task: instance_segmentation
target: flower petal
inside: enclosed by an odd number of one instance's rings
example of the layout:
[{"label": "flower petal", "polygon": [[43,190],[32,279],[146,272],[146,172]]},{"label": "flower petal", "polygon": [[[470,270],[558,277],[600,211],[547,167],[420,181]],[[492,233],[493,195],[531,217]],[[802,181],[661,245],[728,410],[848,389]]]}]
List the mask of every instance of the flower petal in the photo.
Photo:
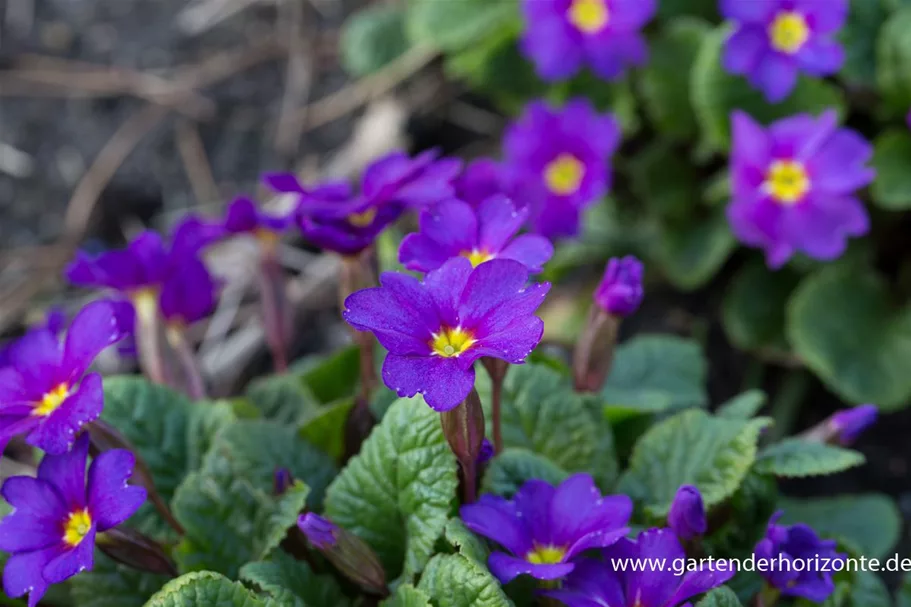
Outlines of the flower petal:
[{"label": "flower petal", "polygon": [[[625,535],[632,510],[632,501],[626,496],[613,496],[603,497],[589,474],[573,474],[561,483],[551,501],[551,519],[553,526],[553,539],[558,545],[573,546],[566,559],[570,559],[576,553],[595,547],[606,547]],[[578,542],[593,533],[599,536],[591,537],[584,542],[585,546],[574,546]],[[598,544],[598,537],[603,537],[605,543]]]},{"label": "flower petal", "polygon": [[0,368],[0,407],[12,406],[31,403],[41,398],[43,394],[35,391],[30,388],[25,379],[19,372],[11,367]]},{"label": "flower petal", "polygon": [[466,398],[474,385],[475,373],[473,366],[463,370],[456,358],[445,358],[429,356],[400,356],[389,353],[384,362],[382,372],[384,383],[401,397],[410,397],[420,393],[431,408],[437,411],[447,411],[456,407]]},{"label": "flower petal", "polygon": [[10,598],[16,598],[29,592],[28,607],[36,607],[48,588],[49,584],[44,578],[42,571],[46,564],[59,555],[61,551],[59,545],[31,552],[13,554],[8,558],[3,571],[3,585],[4,591]]},{"label": "flower petal", "polygon": [[64,400],[58,408],[40,422],[36,429],[25,438],[27,443],[40,448],[51,454],[62,454],[69,450],[83,425],[98,418],[102,411],[104,398],[101,376],[95,372],[84,377],[77,389]]},{"label": "flower petal", "polygon": [[734,576],[735,570],[735,563],[728,561],[723,561],[724,565],[719,566],[717,562],[710,567],[704,564],[698,571],[687,572],[672,598],[668,601],[667,605],[676,605],[690,598],[722,585]]},{"label": "flower petal", "polygon": [[60,455],[46,455],[39,465],[37,474],[39,479],[47,482],[54,486],[64,503],[67,513],[86,507],[86,492],[85,479],[86,461],[88,453],[89,439],[88,434],[83,434],[76,441],[72,449]]},{"label": "flower petal", "polygon": [[552,244],[548,239],[536,234],[523,234],[515,239],[499,252],[498,257],[504,259],[512,259],[524,264],[531,272],[536,273],[542,271],[544,266],[553,256],[554,249]]},{"label": "flower petal", "polygon": [[842,28],[846,21],[849,10],[849,0],[793,0],[794,9],[804,14],[814,35],[834,33]]},{"label": "flower petal", "polygon": [[536,72],[542,80],[550,82],[565,80],[579,71],[582,65],[584,55],[582,46],[573,36],[567,24],[559,16],[529,22],[519,44],[521,52],[534,63]]},{"label": "flower petal", "polygon": [[[671,568],[655,568],[641,571],[628,571],[626,581],[626,596],[638,596],[643,607],[662,607],[667,605],[678,584],[678,577]],[[685,559],[685,554],[676,536],[668,529],[653,529],[639,533],[635,543],[636,556],[641,559],[663,559],[669,563],[676,559]]]},{"label": "flower petal", "polygon": [[535,479],[527,481],[521,486],[513,497],[515,508],[525,522],[525,526],[529,530],[533,542],[540,545],[551,545],[555,543],[552,535],[553,527],[551,519],[551,501],[556,491],[555,487],[544,481]]},{"label": "flower petal", "polygon": [[473,210],[469,204],[456,199],[450,199],[432,205],[421,212],[419,220],[420,233],[436,243],[451,256],[457,255],[464,251],[469,251],[478,245],[478,223]]},{"label": "flower petal", "polygon": [[546,592],[547,595],[561,600],[569,607],[597,607],[614,606],[623,607],[628,604],[623,594],[622,573],[616,571],[607,563],[591,559],[584,558],[575,563],[575,569],[564,582],[561,590]]},{"label": "flower petal", "polygon": [[94,523],[89,531],[77,546],[60,554],[53,559],[43,568],[42,573],[45,579],[52,584],[62,582],[85,570],[93,569],[96,528]]},{"label": "flower petal", "polygon": [[429,272],[438,268],[450,258],[461,252],[442,248],[440,244],[432,240],[423,233],[413,233],[405,236],[400,245],[398,257],[399,261],[409,270],[423,272]]},{"label": "flower petal", "polygon": [[[492,346],[494,340],[498,339],[496,335],[504,333],[508,336],[510,328],[528,327],[532,328],[538,326],[533,321],[535,312],[543,302],[550,289],[550,283],[533,283],[524,289],[514,294],[512,298],[507,299],[491,308],[481,320],[468,325],[475,329],[479,339],[483,337],[485,343]],[[487,265],[494,262],[488,262],[480,267]],[[473,319],[478,317],[472,315]]]},{"label": "flower petal", "polygon": [[759,60],[768,49],[768,36],[762,28],[757,26],[747,25],[738,28],[725,40],[722,60],[724,69],[728,72],[734,74],[746,74],[751,72]]},{"label": "flower petal", "polygon": [[763,92],[769,102],[776,103],[781,101],[788,97],[795,87],[797,82],[798,71],[797,66],[793,59],[776,52],[770,52],[762,56],[757,63],[755,70],[751,75],[751,82]]},{"label": "flower petal", "polygon": [[29,391],[43,394],[56,387],[58,383],[64,379],[59,373],[63,352],[62,344],[52,332],[46,329],[31,330],[13,344],[10,351],[10,359],[13,367],[22,376],[24,385],[28,387]]},{"label": "flower petal", "polygon": [[779,5],[781,0],[720,0],[720,12],[727,19],[740,22],[757,23],[761,25],[765,25]]},{"label": "flower petal", "polygon": [[607,80],[614,80],[620,77],[629,66],[639,66],[645,64],[648,59],[648,47],[643,37],[637,32],[616,32],[612,30],[606,29],[603,34],[586,41],[586,57],[593,72],[601,78]]},{"label": "flower petal", "polygon": [[504,584],[508,583],[519,575],[526,574],[540,580],[554,580],[562,578],[569,574],[574,568],[573,563],[543,564],[534,564],[519,558],[513,557],[501,552],[494,552],[489,556],[488,563],[491,573]]},{"label": "flower petal", "polygon": [[849,193],[870,183],[875,176],[874,170],[863,166],[872,158],[873,148],[865,139],[855,132],[847,129],[841,129],[834,133],[820,148],[817,154],[810,159],[806,165],[811,177],[813,190],[836,194]]},{"label": "flower petal", "polygon": [[448,260],[439,268],[428,273],[424,278],[423,285],[435,303],[443,325],[452,327],[460,324],[460,319],[458,313],[458,303],[473,269],[470,262],[465,258],[460,256]]},{"label": "flower petal", "polygon": [[523,524],[523,519],[519,517],[514,504],[500,497],[491,495],[482,495],[476,503],[463,505],[460,510],[460,515],[464,523],[471,531],[497,543],[516,555],[525,555],[532,547],[531,539]]},{"label": "flower petal", "polygon": [[146,490],[142,487],[128,484],[135,462],[135,457],[129,451],[117,449],[104,452],[93,460],[88,473],[88,505],[90,513],[99,531],[104,531],[125,521],[136,512],[146,499]]},{"label": "flower petal", "polygon": [[495,195],[482,202],[478,208],[478,216],[479,230],[478,243],[481,249],[491,252],[500,252],[506,244],[519,230],[527,220],[528,212],[527,208],[517,209],[510,198],[503,195]]},{"label": "flower petal", "polygon": [[821,77],[829,75],[838,71],[844,63],[845,57],[844,51],[840,44],[830,39],[814,36],[803,45],[796,55],[802,69],[813,76]]},{"label": "flower petal", "polygon": [[89,303],[76,315],[67,332],[63,358],[63,376],[70,382],[75,383],[86,372],[100,352],[126,336],[124,328],[119,325],[114,303],[102,300]]},{"label": "flower petal", "polygon": [[[372,331],[383,346],[392,353],[401,355],[430,353],[429,343],[433,332],[440,328],[435,305],[429,295],[423,291],[418,280],[410,276],[384,273],[380,280],[384,286],[356,291],[345,300],[344,319],[356,329],[363,331]],[[402,302],[402,296],[411,297],[411,301]]]},{"label": "flower petal", "polygon": [[[528,277],[528,269],[522,264],[514,260],[494,259],[474,268],[461,295],[459,307],[459,315],[463,325],[473,329],[478,329],[481,336],[493,331],[487,317],[500,313],[504,304],[510,303],[523,293]],[[513,314],[509,318],[516,318]],[[480,331],[482,325],[485,329]]]}]

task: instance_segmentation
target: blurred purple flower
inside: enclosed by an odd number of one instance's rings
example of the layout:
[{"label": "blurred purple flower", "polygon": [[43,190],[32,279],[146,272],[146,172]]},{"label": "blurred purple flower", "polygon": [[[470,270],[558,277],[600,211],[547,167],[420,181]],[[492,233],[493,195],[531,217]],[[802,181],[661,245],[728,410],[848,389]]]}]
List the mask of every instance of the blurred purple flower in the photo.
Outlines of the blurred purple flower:
[{"label": "blurred purple flower", "polygon": [[474,362],[485,355],[519,365],[539,342],[543,333],[543,322],[534,315],[551,286],[547,283],[527,284],[529,273],[525,266],[513,260],[495,259],[473,269],[468,259],[456,257],[426,275],[422,283],[410,275],[387,272],[380,277],[381,286],[355,292],[346,299],[343,317],[358,331],[371,331],[388,351],[382,373],[385,384],[400,396],[411,396],[420,393],[432,409],[445,412],[455,407],[467,397],[475,382]]},{"label": "blurred purple flower", "polygon": [[309,542],[318,548],[324,550],[336,544],[336,535],[338,527],[333,523],[327,519],[313,513],[307,513],[299,516],[298,526],[307,538]]},{"label": "blurred purple flower", "polygon": [[842,410],[831,416],[828,423],[838,442],[844,445],[851,444],[868,428],[876,422],[878,415],[878,408],[870,403],[849,409]]},{"label": "blurred purple flower", "polygon": [[182,327],[191,324],[208,316],[214,308],[217,300],[218,286],[204,264],[197,257],[188,257],[182,264],[174,268],[162,285],[159,300],[161,315],[169,325]]},{"label": "blurred purple flower", "polygon": [[454,182],[455,197],[466,202],[475,208],[492,196],[502,194],[509,196],[509,189],[501,166],[495,161],[488,158],[479,158],[468,163]]},{"label": "blurred purple flower", "polygon": [[3,572],[3,585],[6,595],[15,598],[28,593],[28,607],[35,607],[51,584],[60,583],[84,570],[93,569],[96,535],[120,524],[133,515],[146,499],[146,489],[127,484],[135,463],[133,454],[124,450],[109,450],[97,456],[89,468],[86,481],[86,465],[89,441],[87,434],[82,434],[71,451],[57,455],[47,454],[39,465],[37,477],[15,476],[5,481],[0,492],[15,510],[0,521],[0,549],[11,553]]},{"label": "blurred purple flower", "polygon": [[481,467],[488,463],[495,455],[495,450],[493,445],[486,437],[482,441],[480,450],[477,459],[477,465]]},{"label": "blurred purple flower", "polygon": [[437,269],[450,258],[461,256],[467,258],[474,267],[492,259],[513,259],[522,263],[532,272],[540,272],[553,253],[553,246],[547,239],[539,235],[527,234],[513,238],[528,218],[528,208],[516,209],[510,199],[502,195],[496,195],[489,198],[474,209],[467,203],[455,198],[431,205],[421,212],[419,220],[419,232],[410,234],[403,239],[399,252],[399,261],[410,270],[425,272]]},{"label": "blurred purple flower", "polygon": [[644,268],[642,262],[632,255],[621,258],[611,258],[607,265],[602,279],[594,293],[594,299],[597,305],[608,314],[615,316],[627,316],[635,312],[641,303],[644,296],[643,285],[643,278]]},{"label": "blurred purple flower", "polygon": [[[28,332],[46,330],[57,336],[65,330],[67,321],[66,314],[62,307],[58,306],[53,306],[47,310],[45,317],[44,322],[34,327],[31,327]],[[10,365],[10,354],[16,341],[22,338],[16,338],[5,344],[0,347],[0,368]]]},{"label": "blurred purple flower", "polygon": [[837,128],[837,116],[833,109],[816,118],[805,114],[796,115],[776,122],[764,129],[743,112],[733,112],[732,152],[730,165],[733,199],[727,209],[728,220],[734,233],[742,243],[764,249],[770,268],[779,268],[798,251],[820,260],[833,260],[844,252],[848,237],[864,235],[870,229],[866,208],[853,192],[871,182],[876,172],[865,165],[872,157],[872,146],[853,130]]},{"label": "blurred purple flower", "polygon": [[657,0],[523,0],[525,28],[520,45],[521,52],[534,63],[538,74],[543,80],[554,81],[569,79],[586,64],[600,78],[612,80],[621,77],[627,66],[643,65],[647,60],[648,51],[645,41],[638,31],[656,14]]},{"label": "blurred purple flower", "polygon": [[78,250],[75,258],[65,270],[65,276],[74,285],[93,288],[107,288],[126,293],[133,293],[149,289],[156,290],[169,270],[169,254],[159,234],[147,229],[129,243],[125,249],[112,250],[93,256]]},{"label": "blurred purple flower", "polygon": [[706,512],[701,494],[695,486],[689,485],[682,485],[678,490],[672,503],[668,516],[668,525],[678,538],[685,540],[689,540],[702,535],[706,532],[707,528]]},{"label": "blurred purple flower", "polygon": [[819,77],[831,75],[839,70],[844,61],[844,53],[834,36],[845,23],[849,8],[849,0],[721,0],[721,11],[724,17],[735,22],[735,28],[725,43],[723,65],[728,72],[746,76],[752,86],[761,90],[770,102],[777,102],[786,98],[794,88],[800,71]]},{"label": "blurred purple flower", "polygon": [[575,235],[579,232],[581,211],[607,193],[611,183],[609,161],[620,142],[620,129],[615,119],[609,114],[599,115],[586,99],[573,99],[561,109],[553,109],[541,100],[530,103],[521,117],[507,128],[504,135],[505,171],[516,189],[512,192],[514,199],[530,206],[532,230],[549,238]]}]

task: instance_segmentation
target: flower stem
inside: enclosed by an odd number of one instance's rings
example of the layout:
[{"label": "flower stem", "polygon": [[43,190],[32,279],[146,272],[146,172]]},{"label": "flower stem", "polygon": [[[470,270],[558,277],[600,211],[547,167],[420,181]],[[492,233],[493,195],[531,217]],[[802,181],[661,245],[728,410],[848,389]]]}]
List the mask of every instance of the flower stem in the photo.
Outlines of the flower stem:
[{"label": "flower stem", "polygon": [[481,360],[491,378],[491,405],[492,427],[494,450],[496,454],[502,453],[503,447],[501,414],[502,404],[502,395],[505,377],[509,369],[509,364],[502,360],[486,357]]},{"label": "flower stem", "polygon": [[463,474],[463,478],[464,488],[463,486],[464,495],[463,499],[465,504],[470,504],[475,502],[477,498],[477,486],[478,482],[477,475],[477,464],[476,460],[460,461]]},{"label": "flower stem", "polygon": [[162,330],[158,308],[158,297],[156,293],[145,290],[140,290],[131,297],[136,314],[136,323],[135,332],[139,361],[143,372],[151,382],[168,385],[168,376],[161,336]]},{"label": "flower stem", "polygon": [[286,335],[288,334],[287,327],[287,304],[282,269],[274,250],[264,249],[261,262],[260,283],[260,292],[263,320],[263,324],[267,342],[272,355],[274,368],[277,373],[285,373],[288,368]]},{"label": "flower stem", "polygon": [[184,372],[187,393],[194,400],[202,400],[206,398],[205,384],[200,371],[197,359],[188,342],[187,341],[183,326],[169,326],[167,332],[168,342],[177,355]]},{"label": "flower stem", "polygon": [[597,392],[601,389],[609,374],[613,359],[620,322],[619,318],[605,313],[598,307],[593,305],[590,309],[588,319],[576,345],[573,355],[573,373],[575,390],[580,393]]}]

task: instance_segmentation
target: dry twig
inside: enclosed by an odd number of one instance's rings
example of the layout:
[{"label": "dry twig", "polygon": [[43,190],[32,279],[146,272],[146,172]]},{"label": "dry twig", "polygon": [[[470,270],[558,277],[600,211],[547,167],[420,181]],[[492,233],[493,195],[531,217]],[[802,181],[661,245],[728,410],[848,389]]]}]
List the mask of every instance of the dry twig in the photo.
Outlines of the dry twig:
[{"label": "dry twig", "polygon": [[186,120],[179,120],[175,126],[175,138],[177,147],[185,168],[190,185],[198,204],[205,205],[219,200],[219,189],[213,175],[203,143],[196,125]]}]

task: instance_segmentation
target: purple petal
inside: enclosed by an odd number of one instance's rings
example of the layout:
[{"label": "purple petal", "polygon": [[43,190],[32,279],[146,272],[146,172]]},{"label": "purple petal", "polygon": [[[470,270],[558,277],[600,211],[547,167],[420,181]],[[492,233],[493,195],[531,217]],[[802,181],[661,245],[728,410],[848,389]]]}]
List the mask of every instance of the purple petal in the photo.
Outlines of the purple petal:
[{"label": "purple petal", "polygon": [[802,69],[813,76],[823,77],[837,72],[844,62],[845,56],[841,45],[830,39],[814,36],[803,45],[796,55]]},{"label": "purple petal", "polygon": [[532,564],[527,561],[498,552],[494,552],[489,556],[488,563],[491,573],[504,584],[508,583],[519,575],[526,574],[540,580],[554,580],[562,578],[572,572],[574,565],[570,563],[548,564]]},{"label": "purple petal", "polygon": [[541,236],[553,239],[564,237],[569,238],[579,234],[581,219],[580,209],[576,205],[552,198],[548,198],[532,220],[532,229]]},{"label": "purple petal", "polygon": [[119,325],[115,305],[108,301],[96,301],[85,306],[76,316],[67,332],[63,360],[63,374],[69,383],[75,383],[88,369],[101,351],[125,337],[124,329]]},{"label": "purple petal", "polygon": [[421,213],[419,220],[420,232],[433,241],[452,256],[460,252],[469,251],[477,246],[478,240],[478,224],[472,207],[466,203],[455,199],[450,199],[430,206]]},{"label": "purple petal", "polygon": [[457,359],[426,356],[400,356],[389,353],[385,359],[382,372],[384,383],[401,397],[410,397],[420,393],[431,408],[439,412],[451,410],[460,404],[468,395],[474,385],[475,377],[474,367],[463,369]]},{"label": "purple petal", "polygon": [[753,166],[764,167],[769,163],[770,143],[765,130],[746,113],[738,110],[733,112],[731,116],[733,149],[732,156],[737,163],[745,163]]},{"label": "purple petal", "polygon": [[531,480],[526,482],[521,486],[513,497],[513,501],[525,524],[526,528],[530,531],[533,542],[540,545],[555,545],[553,534],[553,524],[550,505],[556,490],[553,486],[546,482],[539,480]]},{"label": "purple petal", "polygon": [[524,234],[515,239],[499,252],[498,257],[504,259],[512,259],[524,264],[530,271],[536,273],[542,271],[545,264],[552,258],[554,250],[553,246],[549,240],[539,235],[533,234]]},{"label": "purple petal", "polygon": [[627,606],[622,583],[622,573],[615,571],[608,563],[584,558],[575,563],[575,569],[564,582],[561,590],[547,592],[546,594],[563,601],[569,607],[596,607],[615,606],[623,607]]},{"label": "purple petal", "polygon": [[797,66],[793,59],[776,52],[769,52],[760,58],[752,75],[751,82],[763,92],[769,102],[776,103],[785,99],[796,87],[798,72]]},{"label": "purple petal", "polygon": [[769,20],[774,12],[779,6],[781,0],[720,0],[720,11],[724,18],[740,22],[755,23],[764,26]]},{"label": "purple petal", "polygon": [[86,497],[85,473],[89,442],[87,434],[83,434],[76,441],[71,451],[58,455],[46,455],[38,467],[38,479],[48,482],[55,487],[65,504],[68,513],[86,507]]},{"label": "purple petal", "polygon": [[208,316],[215,307],[217,298],[217,285],[205,265],[197,257],[189,257],[167,278],[162,287],[160,297],[160,310],[164,318],[171,324],[191,324]]},{"label": "purple petal", "polygon": [[521,294],[528,280],[528,269],[522,264],[513,260],[495,259],[476,267],[471,274],[462,293],[459,308],[459,315],[464,325],[477,330],[481,325],[485,327],[483,334],[491,333],[487,318],[502,310],[503,306]]},{"label": "purple petal", "polygon": [[645,64],[648,58],[648,47],[643,37],[637,32],[615,32],[611,30],[605,30],[603,34],[587,41],[586,46],[587,58],[593,72],[603,79],[612,80],[619,78],[628,66],[639,66]]},{"label": "purple petal", "polygon": [[40,423],[39,417],[31,415],[31,408],[26,412],[16,411],[14,415],[5,414],[0,416],[0,454],[5,449],[9,441],[15,436],[28,433]]},{"label": "purple petal", "polygon": [[526,555],[532,548],[531,539],[525,529],[513,503],[500,497],[489,495],[482,495],[476,503],[463,505],[460,510],[460,515],[466,527],[475,533],[495,542],[507,549],[515,555]]},{"label": "purple petal", "polygon": [[793,0],[794,10],[801,12],[806,16],[809,27],[815,35],[824,34],[830,34],[840,30],[845,23],[849,12],[849,0]]},{"label": "purple petal", "polygon": [[876,174],[873,170],[862,166],[872,157],[873,151],[872,146],[862,137],[852,130],[842,129],[834,133],[819,150],[817,154],[806,163],[814,190],[835,194],[842,194],[851,192],[870,183]]},{"label": "purple petal", "polygon": [[638,30],[648,23],[653,17],[657,10],[657,0],[611,0],[609,7],[611,12],[609,23],[610,28],[621,31]]},{"label": "purple petal", "polygon": [[250,232],[254,230],[258,227],[257,209],[254,201],[246,197],[239,197],[230,203],[227,210],[224,222],[225,229],[232,233]]},{"label": "purple petal", "polygon": [[10,598],[16,598],[29,592],[28,607],[37,607],[38,603],[45,593],[49,585],[42,575],[42,571],[46,564],[59,555],[61,550],[58,545],[32,552],[14,554],[9,557],[3,571],[3,583],[4,591]]},{"label": "purple petal", "polygon": [[550,18],[530,23],[519,43],[521,52],[534,63],[536,72],[542,80],[553,82],[567,79],[579,71],[583,61],[583,48],[574,37],[567,24],[560,18]]},{"label": "purple petal", "polygon": [[443,325],[451,327],[459,325],[458,305],[463,291],[473,270],[470,262],[465,257],[456,257],[448,260],[439,268],[428,273],[425,277],[423,283],[425,288],[435,303],[440,315],[440,320]]},{"label": "purple petal", "polygon": [[143,487],[127,485],[135,463],[135,457],[129,451],[117,449],[104,452],[92,461],[88,474],[88,503],[89,511],[99,531],[104,531],[126,521],[146,501],[146,491]]},{"label": "purple petal", "polygon": [[59,543],[62,539],[60,519],[37,518],[28,514],[17,511],[6,516],[0,523],[0,550],[11,552],[22,552],[45,548]]},{"label": "purple petal", "polygon": [[511,200],[504,195],[495,195],[482,202],[478,208],[478,220],[479,226],[478,243],[481,249],[491,252],[500,252],[509,240],[516,234],[527,219],[528,215],[527,209],[517,209]]},{"label": "purple petal", "polygon": [[43,393],[29,389],[29,385],[19,372],[10,366],[5,368],[0,368],[0,407],[5,408],[9,405],[15,406],[28,403],[29,404],[41,399]]},{"label": "purple petal", "polygon": [[51,584],[58,583],[70,578],[85,570],[93,569],[96,528],[94,523],[90,530],[76,547],[66,551],[50,561],[42,570],[43,577]]},{"label": "purple petal", "polygon": [[[508,329],[513,326],[523,326],[533,322],[535,312],[543,302],[550,288],[550,283],[534,283],[517,292],[511,297],[491,306],[477,322],[473,323],[465,322],[474,329],[478,338],[483,338],[484,343],[492,343],[498,334],[508,333]],[[469,318],[468,313],[463,312],[463,318]],[[492,261],[478,267],[483,267],[494,262]],[[480,317],[473,315],[469,317],[475,319]],[[491,298],[495,295],[490,293]]]},{"label": "purple petal", "polygon": [[[355,328],[362,331],[373,331],[382,345],[392,353],[403,355],[410,354],[429,354],[431,336],[439,327],[435,305],[427,293],[422,290],[419,282],[411,276],[384,273],[381,279],[383,286],[359,291],[352,294],[345,301],[344,319]],[[399,295],[412,296],[411,302],[404,303]],[[400,288],[402,293],[395,293]]]},{"label": "purple petal", "polygon": [[103,408],[104,399],[101,376],[95,372],[84,377],[77,389],[66,398],[57,409],[41,421],[37,428],[26,437],[27,443],[40,448],[51,454],[61,454],[70,449],[77,434],[83,425],[98,418]]},{"label": "purple petal", "polygon": [[468,354],[472,356],[472,360],[487,356],[501,359],[513,364],[522,364],[530,353],[540,342],[544,329],[544,322],[536,317],[532,316],[517,320],[508,325],[500,332],[485,336]]},{"label": "purple petal", "polygon": [[429,272],[438,268],[449,259],[454,256],[459,255],[462,251],[454,251],[441,247],[439,243],[432,240],[423,233],[414,233],[406,235],[400,244],[398,259],[408,270],[423,272]]},{"label": "purple petal", "polygon": [[[602,497],[591,476],[587,474],[574,474],[560,484],[551,501],[551,517],[553,538],[556,544],[565,546],[574,544],[589,534],[602,534],[606,542],[598,545],[597,538],[588,539],[585,546],[574,547],[567,555],[568,560],[576,553],[594,547],[606,547],[626,534],[626,529],[632,510],[632,502],[627,496],[616,496]],[[607,537],[617,531],[621,532],[613,538]]]},{"label": "purple petal", "polygon": [[[626,596],[640,597],[641,604],[645,607],[662,607],[666,605],[677,587],[678,583],[678,577],[670,567],[663,570],[656,568],[645,571],[627,572],[627,579]],[[638,558],[664,559],[669,563],[676,559],[685,559],[685,554],[675,535],[669,529],[654,529],[640,533],[635,544]]]},{"label": "purple petal", "polygon": [[732,578],[735,572],[735,563],[723,560],[725,564],[719,567],[716,563],[712,567],[704,566],[699,570],[687,572],[672,598],[668,601],[667,605],[676,605],[688,599],[720,586]]},{"label": "purple petal", "polygon": [[24,512],[34,516],[42,516],[61,521],[67,514],[65,506],[53,485],[46,481],[32,477],[20,476],[14,476],[7,479],[0,490],[5,500],[19,512]]},{"label": "purple petal", "polygon": [[37,329],[29,332],[12,345],[10,353],[12,365],[19,373],[30,390],[38,391],[42,394],[57,387],[65,378],[60,376],[59,371],[63,354],[62,345],[56,336],[47,329]]},{"label": "purple petal", "polygon": [[758,60],[768,49],[768,36],[762,28],[757,26],[743,26],[736,29],[725,41],[722,62],[725,70],[733,74],[746,74],[752,71]]}]

